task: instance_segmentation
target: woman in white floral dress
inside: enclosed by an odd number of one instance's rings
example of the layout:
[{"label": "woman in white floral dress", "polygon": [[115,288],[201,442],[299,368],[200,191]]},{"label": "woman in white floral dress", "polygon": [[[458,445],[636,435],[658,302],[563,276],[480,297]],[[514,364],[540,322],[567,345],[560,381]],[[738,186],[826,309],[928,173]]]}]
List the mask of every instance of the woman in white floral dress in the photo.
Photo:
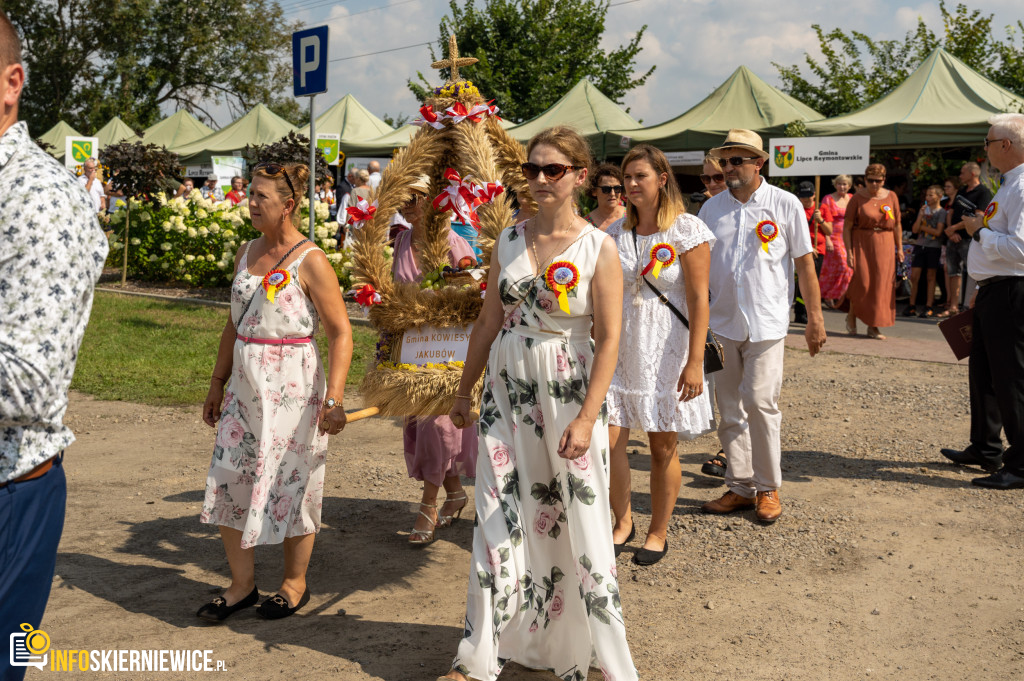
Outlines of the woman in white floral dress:
[{"label": "woman in white floral dress", "polygon": [[[257,602],[260,594],[254,583],[254,545],[283,543],[286,572],[276,595],[264,600],[257,612],[272,620],[293,614],[309,600],[306,571],[320,522],[328,434],[339,433],[346,423],[342,403],[352,348],[352,333],[335,274],[324,253],[298,231],[297,204],[308,181],[306,165],[257,165],[248,200],[253,226],[263,235],[241,247],[236,257],[236,275],[232,284],[231,314],[223,333],[203,415],[206,424],[218,427],[200,522],[218,525],[231,570],[231,583],[225,593],[199,609],[198,617],[217,622]],[[329,372],[326,376],[313,336],[321,320],[329,340]]]},{"label": "woman in white floral dress", "polygon": [[446,679],[492,681],[510,659],[529,668],[550,670],[565,681],[584,681],[591,666],[599,667],[607,680],[630,681],[637,678],[626,640],[611,537],[607,491],[608,443],[604,399],[616,362],[621,310],[621,271],[613,241],[573,213],[573,197],[584,185],[591,155],[586,141],[569,128],[547,129],[531,140],[523,170],[539,209],[537,216],[502,232],[493,252],[485,304],[472,334],[461,386],[450,416],[456,424],[469,421],[469,392],[486,364],[480,419],[475,502],[477,518],[470,571],[464,637]]},{"label": "woman in white floral dress", "polygon": [[[709,317],[708,288],[711,244],[716,240],[704,222],[685,212],[685,205],[664,153],[648,145],[637,145],[627,155],[622,163],[628,206],[626,218],[610,227],[608,232],[617,242],[624,279],[623,334],[631,343],[620,348],[618,364],[608,395],[611,446],[611,501],[615,519],[616,553],[635,536],[630,504],[630,468],[626,451],[630,429],[646,430],[651,449],[651,521],[643,547],[632,557],[635,564],[648,565],[658,562],[667,553],[667,529],[681,484],[681,471],[676,449],[678,437],[691,439],[714,429],[714,419],[703,371],[703,357]],[[690,332],[646,282],[658,289],[689,320]]]}]

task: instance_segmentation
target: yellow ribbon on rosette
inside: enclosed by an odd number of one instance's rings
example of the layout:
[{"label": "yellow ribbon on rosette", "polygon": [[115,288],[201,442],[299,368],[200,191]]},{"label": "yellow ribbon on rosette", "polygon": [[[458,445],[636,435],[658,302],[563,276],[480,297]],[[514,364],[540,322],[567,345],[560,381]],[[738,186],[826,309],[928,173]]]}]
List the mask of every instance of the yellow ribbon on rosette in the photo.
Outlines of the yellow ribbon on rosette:
[{"label": "yellow ribbon on rosette", "polygon": [[779,234],[779,229],[776,223],[770,220],[766,219],[756,223],[755,230],[757,236],[761,242],[762,249],[767,253],[769,244],[777,238]]},{"label": "yellow ribbon on rosette", "polygon": [[887,204],[883,204],[881,207],[882,212],[884,213],[887,219],[895,221],[894,213],[891,206]]},{"label": "yellow ribbon on rosette", "polygon": [[291,279],[290,274],[287,270],[281,269],[270,270],[263,278],[262,285],[266,292],[267,298],[270,303],[274,303],[276,294],[290,283]]},{"label": "yellow ribbon on rosette", "polygon": [[645,275],[651,272],[657,280],[658,279],[662,268],[667,267],[674,263],[677,256],[676,252],[672,245],[665,243],[657,243],[652,248],[650,252],[650,260],[644,269],[641,274]]},{"label": "yellow ribbon on rosette", "polygon": [[579,283],[579,270],[571,261],[557,261],[550,264],[545,273],[545,280],[549,289],[555,292],[559,308],[566,314],[570,313],[567,294]]}]

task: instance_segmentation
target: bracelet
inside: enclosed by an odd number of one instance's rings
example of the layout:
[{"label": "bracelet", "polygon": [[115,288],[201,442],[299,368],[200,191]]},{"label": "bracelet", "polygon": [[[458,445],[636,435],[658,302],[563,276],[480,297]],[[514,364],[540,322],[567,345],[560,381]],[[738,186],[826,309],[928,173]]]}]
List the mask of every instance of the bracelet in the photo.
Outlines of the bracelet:
[{"label": "bracelet", "polygon": [[472,397],[468,395],[463,395],[455,394],[453,399],[461,399],[472,400]]},{"label": "bracelet", "polygon": [[215,379],[221,381],[222,383],[226,383],[228,379],[215,375],[211,375],[211,380]]}]

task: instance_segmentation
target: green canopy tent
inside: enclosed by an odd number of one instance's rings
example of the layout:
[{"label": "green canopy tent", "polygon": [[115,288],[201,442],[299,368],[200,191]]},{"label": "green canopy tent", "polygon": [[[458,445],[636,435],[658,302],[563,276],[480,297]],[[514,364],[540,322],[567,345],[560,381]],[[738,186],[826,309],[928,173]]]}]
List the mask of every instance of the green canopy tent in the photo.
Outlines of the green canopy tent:
[{"label": "green canopy tent", "polygon": [[703,100],[676,118],[660,124],[638,130],[617,129],[605,135],[608,148],[622,148],[641,143],[648,143],[666,152],[707,150],[720,144],[728,131],[733,128],[749,129],[759,133],[764,138],[781,135],[788,123],[798,120],[806,122],[823,118],[821,114],[765,82],[745,66],[739,66],[727,80]]},{"label": "green canopy tent", "polygon": [[[340,134],[340,142],[343,146],[346,142],[361,143],[394,132],[392,128],[365,108],[353,95],[348,94],[316,118],[316,133]],[[299,134],[309,137],[309,124],[297,130]]]},{"label": "green canopy tent", "polygon": [[124,123],[120,117],[114,116],[110,121],[96,132],[94,136],[98,139],[100,149],[124,141],[133,142],[137,142],[141,140],[134,130]]},{"label": "green canopy tent", "polygon": [[224,128],[196,141],[168,149],[179,155],[180,162],[184,165],[192,165],[209,163],[212,156],[230,156],[243,149],[247,145],[269,144],[277,141],[296,129],[291,124],[275,114],[264,105],[258,104],[248,113]]},{"label": "green canopy tent", "polygon": [[914,72],[888,95],[855,112],[807,124],[808,134],[815,136],[846,135],[870,135],[872,148],[966,146],[979,146],[988,130],[987,118],[996,113],[1019,111],[1024,104],[1022,99],[984,77],[941,48],[936,48]]},{"label": "green canopy tent", "polygon": [[[510,135],[522,142],[526,142],[541,130],[557,125],[570,125],[587,138],[595,155],[601,159],[607,158],[608,151],[613,151],[614,147],[607,145],[606,132],[610,130],[636,129],[640,127],[639,123],[586,79],[581,79],[572,89],[545,111],[534,118],[519,125],[508,129]],[[614,144],[619,144],[617,135]]]},{"label": "green canopy tent", "polygon": [[65,138],[69,136],[78,137],[84,136],[64,121],[60,121],[38,138],[43,142],[53,147],[52,155],[59,160],[63,158],[65,154],[66,144]]},{"label": "green canopy tent", "polygon": [[214,130],[201,122],[192,113],[182,109],[144,130],[143,138],[146,143],[164,147],[170,149],[184,146],[213,134]]},{"label": "green canopy tent", "polygon": [[364,141],[354,142],[347,142],[343,139],[339,148],[345,153],[347,157],[358,158],[390,157],[396,149],[407,147],[411,139],[419,129],[417,125],[407,124],[378,137]]}]

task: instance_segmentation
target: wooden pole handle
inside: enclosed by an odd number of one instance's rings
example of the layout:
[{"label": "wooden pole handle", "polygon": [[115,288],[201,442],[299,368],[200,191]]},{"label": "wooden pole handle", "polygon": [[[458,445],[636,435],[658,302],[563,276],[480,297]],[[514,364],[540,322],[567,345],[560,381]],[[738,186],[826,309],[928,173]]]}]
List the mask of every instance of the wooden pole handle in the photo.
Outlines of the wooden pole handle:
[{"label": "wooden pole handle", "polygon": [[[362,409],[346,412],[346,424],[351,423],[380,414],[380,409],[377,407],[369,407]],[[470,417],[471,421],[477,421],[479,418],[479,411],[470,411]]]}]

